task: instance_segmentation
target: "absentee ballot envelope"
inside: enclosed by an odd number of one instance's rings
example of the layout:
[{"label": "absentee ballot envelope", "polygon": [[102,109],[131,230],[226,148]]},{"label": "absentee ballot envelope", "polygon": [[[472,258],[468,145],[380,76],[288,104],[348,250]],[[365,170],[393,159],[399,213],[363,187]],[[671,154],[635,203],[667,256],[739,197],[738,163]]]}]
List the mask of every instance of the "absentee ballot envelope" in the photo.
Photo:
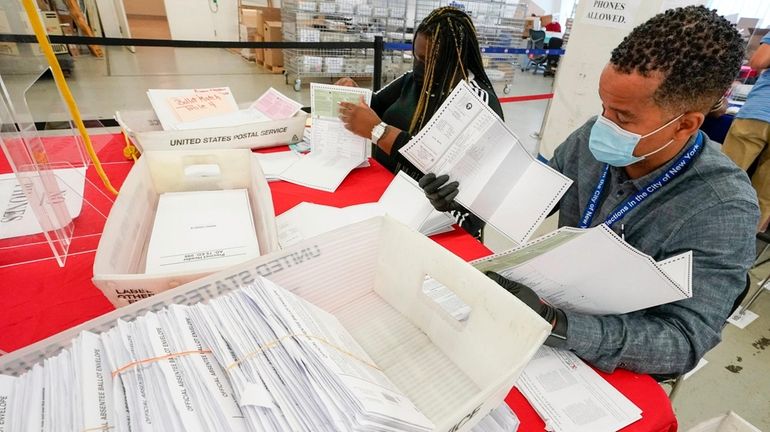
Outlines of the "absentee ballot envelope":
[{"label": "absentee ballot envelope", "polygon": [[530,287],[542,298],[554,306],[572,311],[591,314],[623,314],[692,297],[691,275],[692,271],[692,251],[687,252],[659,262],[625,242],[604,224],[588,229],[565,227],[532,241],[526,245],[473,262],[474,267],[483,272],[490,270]]},{"label": "absentee ballot envelope", "polygon": [[461,81],[431,119],[411,141],[399,151],[423,173],[448,174],[451,180],[459,181],[459,192],[455,200],[518,244],[524,244],[548,215],[571,185],[571,180],[533,157],[498,116],[475,92],[466,82]]},{"label": "absentee ballot envelope", "polygon": [[247,191],[243,189],[165,193],[160,195],[154,223],[148,247],[145,273],[163,273],[183,270],[198,271],[215,268],[222,268],[258,257],[260,253]]}]

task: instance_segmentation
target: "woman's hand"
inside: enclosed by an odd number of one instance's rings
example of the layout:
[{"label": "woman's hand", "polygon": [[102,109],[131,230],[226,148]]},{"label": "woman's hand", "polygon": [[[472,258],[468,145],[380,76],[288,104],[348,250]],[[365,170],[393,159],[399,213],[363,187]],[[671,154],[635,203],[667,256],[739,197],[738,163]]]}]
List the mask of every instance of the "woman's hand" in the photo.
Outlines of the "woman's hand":
[{"label": "woman's hand", "polygon": [[354,87],[358,87],[358,84],[352,78],[348,77],[344,77],[339,79],[339,80],[335,82],[335,85],[341,86]]},{"label": "woman's hand", "polygon": [[358,104],[347,102],[340,102],[339,117],[343,122],[346,128],[355,134],[364,138],[371,139],[371,133],[374,127],[382,121],[379,117],[366,103],[363,96],[361,96]]}]

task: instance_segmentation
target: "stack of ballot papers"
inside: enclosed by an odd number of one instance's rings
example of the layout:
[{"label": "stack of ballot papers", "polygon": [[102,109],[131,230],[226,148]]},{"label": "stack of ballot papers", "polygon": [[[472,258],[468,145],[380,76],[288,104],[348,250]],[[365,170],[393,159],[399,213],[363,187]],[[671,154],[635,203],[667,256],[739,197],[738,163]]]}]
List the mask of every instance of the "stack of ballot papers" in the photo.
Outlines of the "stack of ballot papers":
[{"label": "stack of ballot papers", "polygon": [[604,224],[588,229],[565,227],[535,240],[524,246],[499,254],[478,260],[472,263],[480,271],[494,271],[531,288],[544,300],[557,307],[567,310],[590,314],[623,314],[691,297],[692,252],[688,251],[665,260],[658,262],[628,244]]},{"label": "stack of ballot papers", "polygon": [[285,181],[320,190],[334,192],[351,171],[367,161],[370,143],[368,139],[360,137],[347,130],[339,117],[340,102],[360,103],[362,97],[366,104],[370,104],[372,92],[368,89],[311,83],[311,152],[281,173],[280,178]]},{"label": "stack of ballot papers", "polygon": [[76,431],[99,430],[130,431],[407,431],[432,431],[434,426],[391,382],[333,316],[264,279],[260,279],[252,285],[204,304],[189,306],[174,305],[142,316],[131,322],[118,321],[116,326],[102,335],[83,331],[69,348],[37,365],[20,377],[0,376],[0,400],[4,409],[5,430]]},{"label": "stack of ballot papers", "polygon": [[518,380],[516,386],[542,418],[548,431],[559,432],[615,432],[641,419],[641,410],[581,360],[573,353],[543,346],[525,368]]},{"label": "stack of ballot papers", "polygon": [[423,173],[448,174],[451,181],[459,181],[459,193],[455,200],[519,245],[525,243],[547,216],[570,186],[572,181],[533,157],[498,116],[465,81],[461,81],[430,120],[412,140],[399,151]]},{"label": "stack of ballot papers", "polygon": [[238,126],[250,123],[261,122],[291,118],[301,109],[302,105],[271,88],[246,109],[241,110],[228,87],[221,88],[191,89],[172,90],[168,89],[150,89],[147,93],[148,97],[161,125],[164,130],[183,130]]},{"label": "stack of ballot papers", "polygon": [[166,273],[183,271],[190,272],[201,272],[233,265],[258,257],[260,253],[259,246],[247,189],[234,189],[232,190],[179,192],[164,193],[160,195],[146,255],[145,273],[150,274]]},{"label": "stack of ballot papers", "polygon": [[284,248],[323,233],[374,217],[388,215],[417,231],[427,236],[451,231],[455,220],[449,214],[436,211],[432,206],[419,186],[412,178],[400,171],[377,202],[339,208],[304,202],[299,204],[276,218],[279,242],[280,246]]}]

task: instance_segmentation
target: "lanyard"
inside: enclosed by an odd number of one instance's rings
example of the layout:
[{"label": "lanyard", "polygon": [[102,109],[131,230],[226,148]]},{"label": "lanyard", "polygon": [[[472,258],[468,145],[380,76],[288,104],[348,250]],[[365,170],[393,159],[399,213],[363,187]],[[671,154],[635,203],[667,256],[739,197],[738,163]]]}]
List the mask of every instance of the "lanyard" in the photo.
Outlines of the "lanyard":
[{"label": "lanyard", "polygon": [[[699,131],[695,141],[669,168],[632,197],[626,202],[619,205],[609,214],[604,223],[610,227],[621,219],[631,210],[646,199],[687,170],[695,157],[703,147],[703,133]],[[609,165],[605,164],[600,178],[584,212],[579,225],[580,228],[586,228],[590,227],[598,207],[600,198],[607,180],[609,169]]]}]

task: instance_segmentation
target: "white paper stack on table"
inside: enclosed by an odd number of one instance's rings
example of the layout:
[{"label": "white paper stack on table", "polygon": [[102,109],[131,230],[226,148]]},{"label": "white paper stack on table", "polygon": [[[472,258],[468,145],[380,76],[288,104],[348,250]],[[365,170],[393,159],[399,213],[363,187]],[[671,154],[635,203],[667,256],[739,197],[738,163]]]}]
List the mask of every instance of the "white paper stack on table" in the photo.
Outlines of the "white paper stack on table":
[{"label": "white paper stack on table", "polygon": [[571,311],[593,314],[623,314],[691,297],[692,252],[688,251],[660,262],[656,261],[625,242],[604,224],[588,229],[564,227],[518,248],[473,262],[474,267],[482,271],[495,271],[508,278],[529,286],[542,298],[554,306]]},{"label": "white paper stack on table", "polygon": [[496,228],[517,244],[524,244],[559,201],[571,184],[571,180],[531,156],[499,117],[476,93],[466,82],[461,81],[427,124],[400,152],[423,173],[448,174],[451,180],[458,180],[460,185],[456,201]]},{"label": "white paper stack on table", "polygon": [[131,322],[118,321],[116,326],[100,335],[84,331],[68,348],[19,377],[0,376],[0,399],[3,403],[6,430],[78,431],[95,430],[136,431],[395,431],[420,432],[433,430],[434,426],[391,382],[333,316],[260,277],[253,285],[196,306],[173,305],[156,312],[151,312]]},{"label": "white paper stack on table", "polygon": [[192,89],[173,90],[169,89],[150,89],[147,93],[149,99],[164,130],[183,130],[238,126],[250,123],[284,119],[291,118],[301,109],[302,105],[280,93],[272,87],[246,109],[241,110],[235,100],[229,87],[220,88]]},{"label": "white paper stack on table", "polygon": [[247,189],[234,189],[230,190],[182,192],[164,193],[160,195],[152,231],[147,249],[145,274],[167,273],[180,271],[193,272],[202,272],[237,264],[259,256],[260,252]]},{"label": "white paper stack on table", "polygon": [[350,172],[367,161],[370,143],[368,139],[360,137],[347,130],[339,117],[339,102],[359,103],[362,97],[367,105],[371,100],[371,90],[360,88],[311,83],[311,152],[280,174],[281,179],[304,186],[333,193]]},{"label": "white paper stack on table", "polygon": [[642,411],[573,353],[543,346],[525,368],[516,385],[546,424],[546,430],[557,432],[615,432],[640,419]]},{"label": "white paper stack on table", "polygon": [[408,226],[428,236],[450,231],[455,221],[449,214],[436,211],[427,199],[423,191],[413,179],[401,171],[395,177],[381,197],[378,202],[362,204],[341,208],[303,202],[275,218],[281,247],[285,248],[305,239],[370,218],[387,214]]}]

